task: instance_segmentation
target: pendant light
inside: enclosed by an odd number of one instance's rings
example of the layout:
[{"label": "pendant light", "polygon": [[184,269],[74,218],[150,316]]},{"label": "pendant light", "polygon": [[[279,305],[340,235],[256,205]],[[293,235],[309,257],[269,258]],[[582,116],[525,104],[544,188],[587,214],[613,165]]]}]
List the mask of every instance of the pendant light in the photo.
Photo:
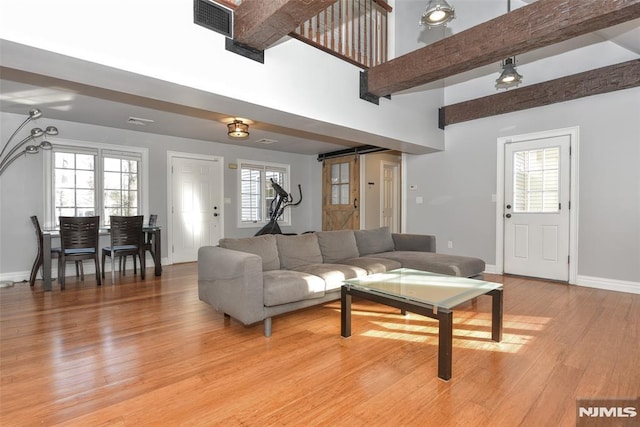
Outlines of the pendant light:
[{"label": "pendant light", "polygon": [[455,17],[455,13],[454,8],[449,5],[446,0],[429,0],[429,1],[419,23],[429,27],[444,26]]},{"label": "pendant light", "polygon": [[496,81],[495,89],[507,89],[512,87],[516,87],[522,82],[523,76],[519,74],[515,68],[515,57],[509,57],[503,61],[502,66],[502,71],[500,75]]},{"label": "pendant light", "polygon": [[[506,58],[501,64],[502,70],[500,75],[496,81],[495,89],[507,89],[512,87],[516,87],[522,82],[523,76],[519,74],[515,68],[515,56]],[[511,12],[511,0],[507,0],[507,13]]]}]

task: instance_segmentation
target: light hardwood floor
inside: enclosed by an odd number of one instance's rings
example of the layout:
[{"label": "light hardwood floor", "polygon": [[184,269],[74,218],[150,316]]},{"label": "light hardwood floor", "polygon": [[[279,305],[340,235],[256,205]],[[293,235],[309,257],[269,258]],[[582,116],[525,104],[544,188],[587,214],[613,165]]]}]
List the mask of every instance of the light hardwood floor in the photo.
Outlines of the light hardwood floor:
[{"label": "light hardwood floor", "polygon": [[102,425],[234,425],[437,426],[575,426],[577,398],[634,398],[640,395],[640,296],[521,278],[486,275],[485,279],[504,283],[504,341],[496,344],[490,340],[490,297],[482,297],[454,312],[453,378],[447,383],[437,378],[437,322],[417,315],[402,316],[394,309],[363,301],[354,301],[352,338],[340,338],[339,301],[274,318],[272,338],[264,338],[261,324],[246,328],[198,300],[196,264],[166,266],[161,279],[148,272],[145,282],[129,273],[112,286],[109,278],[100,289],[90,277],[83,282],[70,277],[65,291],[42,292],[40,280],[32,290],[26,283],[0,290],[0,424],[4,426],[53,425],[97,426]]}]

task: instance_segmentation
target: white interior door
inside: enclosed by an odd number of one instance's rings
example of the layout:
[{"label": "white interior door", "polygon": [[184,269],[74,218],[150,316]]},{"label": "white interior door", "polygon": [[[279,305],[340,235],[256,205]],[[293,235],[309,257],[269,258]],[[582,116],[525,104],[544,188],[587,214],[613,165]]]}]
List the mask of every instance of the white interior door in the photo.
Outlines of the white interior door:
[{"label": "white interior door", "polygon": [[380,202],[381,206],[380,211],[381,216],[380,223],[381,226],[387,226],[394,233],[400,233],[399,196],[400,196],[399,179],[399,163],[385,162],[381,163],[381,187]]},{"label": "white interior door", "polygon": [[221,236],[222,220],[222,163],[220,159],[205,160],[189,158],[173,157],[171,161],[172,179],[172,249],[172,259],[174,263],[197,261],[197,250],[202,246],[217,245]]},{"label": "white interior door", "polygon": [[504,273],[567,281],[569,277],[569,255],[570,217],[569,213],[570,189],[570,137],[566,135],[505,144],[504,207]]}]

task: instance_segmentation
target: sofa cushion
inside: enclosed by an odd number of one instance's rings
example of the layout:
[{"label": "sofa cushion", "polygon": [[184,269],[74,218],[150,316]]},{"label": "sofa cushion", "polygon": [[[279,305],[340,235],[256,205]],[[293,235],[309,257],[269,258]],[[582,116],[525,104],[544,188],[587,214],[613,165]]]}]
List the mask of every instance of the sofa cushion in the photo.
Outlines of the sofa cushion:
[{"label": "sofa cushion", "polygon": [[365,269],[370,274],[383,273],[392,270],[398,269],[402,267],[400,262],[391,259],[379,258],[367,256],[363,257],[353,258],[341,261],[338,263],[356,266]]},{"label": "sofa cushion", "polygon": [[319,298],[325,295],[325,283],[323,279],[315,275],[289,270],[274,270],[263,273],[263,281],[264,305],[269,307],[310,299]]},{"label": "sofa cushion", "polygon": [[262,258],[262,267],[263,271],[280,270],[280,262],[275,235],[263,235],[254,237],[240,238],[224,238],[219,240],[219,246],[223,248],[230,249],[257,255]]},{"label": "sofa cushion", "polygon": [[402,233],[404,234],[393,233],[392,236],[394,244],[394,249],[397,251],[415,251],[436,252],[436,243],[434,235],[428,235],[412,234]]},{"label": "sofa cushion", "polygon": [[325,291],[329,291],[339,289],[342,285],[344,280],[367,276],[368,274],[366,270],[355,266],[340,264],[311,264],[295,268],[296,271],[312,274],[325,280]]},{"label": "sofa cushion", "polygon": [[357,258],[359,253],[355,237],[353,230],[338,230],[336,231],[324,231],[316,233],[321,253],[322,253],[324,263],[335,263],[335,262],[351,258]]},{"label": "sofa cushion", "polygon": [[323,262],[322,256],[318,242],[318,239],[315,233],[295,235],[276,235],[276,239],[280,261],[280,267],[284,269],[293,269],[300,266],[311,264],[319,264]]},{"label": "sofa cushion", "polygon": [[363,256],[367,255],[380,253],[384,252],[393,251],[395,247],[389,227],[381,227],[381,228],[369,230],[355,230],[354,233],[356,240],[359,253],[359,256]]},{"label": "sofa cushion", "polygon": [[483,272],[485,268],[485,262],[479,258],[451,255],[428,252],[406,251],[394,251],[392,252],[382,253],[376,254],[376,257],[391,259],[400,262],[403,268],[408,268],[455,276],[466,277],[471,277],[479,274]]}]

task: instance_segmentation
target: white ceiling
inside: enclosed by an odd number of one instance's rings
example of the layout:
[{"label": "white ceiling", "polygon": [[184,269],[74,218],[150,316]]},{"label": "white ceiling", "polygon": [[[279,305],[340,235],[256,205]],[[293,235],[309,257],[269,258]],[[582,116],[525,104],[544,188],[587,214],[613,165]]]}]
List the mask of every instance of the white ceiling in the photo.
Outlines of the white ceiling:
[{"label": "white ceiling", "polygon": [[[333,128],[327,132],[331,124],[308,122],[296,129],[313,129],[313,132],[303,132],[278,126],[272,126],[267,123],[257,123],[251,126],[249,138],[240,142],[227,137],[225,120],[230,116],[223,111],[206,111],[160,101],[151,97],[142,97],[111,90],[101,89],[100,85],[82,84],[72,81],[47,77],[40,74],[19,71],[4,68],[0,77],[0,111],[25,115],[29,108],[39,107],[47,118],[188,138],[225,143],[244,144],[266,149],[313,155],[361,145],[363,139],[350,130]],[[596,34],[640,55],[640,20],[635,20],[604,30]],[[136,84],[155,85],[160,90],[182,91],[192,96],[207,96],[192,89],[175,85],[167,87],[168,83],[150,82],[143,76],[127,76],[137,79]],[[143,126],[129,123],[129,117],[152,119],[153,123]],[[558,54],[557,47],[536,50],[536,57]],[[464,79],[477,77],[474,73],[495,73],[494,69],[485,68],[466,73]],[[309,120],[301,117],[287,118],[303,122]],[[247,111],[247,117],[252,117],[251,111]],[[39,58],[29,58],[36,63]]]},{"label": "white ceiling", "polygon": [[[219,112],[207,111],[169,103],[155,99],[137,96],[37,74],[17,71],[13,69],[3,69],[0,85],[0,111],[25,115],[30,108],[37,107],[43,111],[43,116],[47,118],[150,133],[216,142],[247,145],[251,145],[261,148],[303,154],[315,154],[339,150],[361,144],[353,141],[336,138],[328,138],[321,134],[305,133],[291,129],[271,126],[265,123],[250,125],[250,138],[244,139],[232,139],[228,137],[226,124],[229,120],[230,115]],[[137,118],[154,121],[145,125],[131,123],[130,118]],[[186,92],[197,92],[186,88],[181,88]],[[247,111],[247,116],[252,117],[251,111]]]}]

